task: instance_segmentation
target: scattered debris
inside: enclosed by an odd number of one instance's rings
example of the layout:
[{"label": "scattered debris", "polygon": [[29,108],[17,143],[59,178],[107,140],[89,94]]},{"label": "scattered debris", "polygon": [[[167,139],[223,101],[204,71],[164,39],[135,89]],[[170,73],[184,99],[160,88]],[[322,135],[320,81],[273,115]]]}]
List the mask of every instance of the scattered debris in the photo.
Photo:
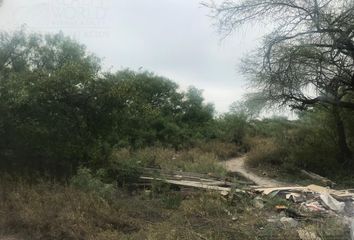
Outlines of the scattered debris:
[{"label": "scattered debris", "polygon": [[301,173],[310,178],[314,180],[320,181],[323,185],[333,187],[336,185],[334,182],[329,179],[319,175],[305,170],[301,170]]},{"label": "scattered debris", "polygon": [[258,209],[263,209],[264,207],[263,199],[261,197],[257,196],[257,197],[253,199],[253,206]]},{"label": "scattered debris", "polygon": [[279,195],[280,193],[284,195],[290,194],[289,197],[290,197],[292,193],[292,196],[299,197],[299,193],[302,197],[308,194],[314,194],[329,193],[331,196],[340,201],[350,200],[354,200],[354,192],[351,190],[336,190],[316,185],[309,185],[304,187],[298,186],[290,187],[268,188],[256,188],[255,191],[261,193],[265,195],[270,195],[270,194],[274,195]]},{"label": "scattered debris", "polygon": [[[222,192],[230,192],[232,188],[228,187],[224,187],[218,186],[216,182],[209,182],[197,181],[177,180],[164,179],[160,178],[148,177],[141,177],[139,178],[143,180],[154,181],[160,181],[168,183],[174,185],[188,187],[203,189],[210,190],[214,190]],[[235,189],[235,191],[244,192],[244,191],[239,189]]]},{"label": "scattered debris", "polygon": [[[159,169],[147,168],[143,168],[143,176],[140,177],[140,180],[146,184],[148,184],[154,181],[159,181],[168,183],[172,185],[176,185],[182,187],[205,189],[209,190],[220,191],[223,196],[227,196],[231,190],[237,192],[246,192],[240,189],[240,186],[244,186],[251,183],[243,181],[233,180],[233,182],[226,181],[226,180],[216,176],[212,176],[209,174],[203,174],[187,172],[177,171],[170,171]],[[237,183],[237,188],[234,187]]]},{"label": "scattered debris", "polygon": [[[335,190],[328,187],[324,187],[316,185],[308,185],[310,186],[300,187],[296,186],[292,187],[268,188],[256,188],[254,191],[270,197],[279,196],[300,205],[299,210],[303,212],[317,214],[317,216],[322,216],[326,215],[347,220],[343,223],[346,224],[350,230],[351,240],[354,240],[354,194],[353,190]],[[308,240],[312,239],[316,240],[320,238],[310,231],[305,234],[305,231],[298,231],[300,239]],[[289,209],[283,209],[284,206],[276,206],[276,210],[288,213]],[[292,222],[293,217],[297,217],[291,215],[292,218],[282,218],[282,223],[289,221]]]},{"label": "scattered debris", "polygon": [[226,191],[224,190],[220,192],[221,195],[225,197],[228,195],[229,195],[229,191]]},{"label": "scattered debris", "polygon": [[[154,181],[159,181],[178,186],[179,188],[196,189],[203,189],[217,191],[224,197],[228,196],[232,197],[234,192],[248,193],[256,195],[252,203],[255,208],[260,209],[264,208],[264,199],[259,194],[265,195],[271,198],[277,196],[295,203],[296,208],[291,208],[284,205],[276,205],[275,208],[279,214],[266,220],[270,223],[279,224],[279,226],[294,228],[301,227],[299,221],[312,219],[318,219],[324,216],[333,217],[338,217],[349,227],[351,235],[351,239],[354,240],[354,189],[342,190],[335,190],[328,187],[323,187],[318,185],[298,186],[266,187],[253,187],[246,183],[235,181],[231,182],[210,175],[204,174],[187,173],[178,171],[166,171],[159,169],[145,169],[144,174],[140,179],[145,183],[150,184]],[[319,240],[320,238],[313,232],[302,229],[298,229],[299,238],[303,240]],[[307,172],[319,180],[324,177]],[[237,221],[237,217],[229,213],[233,221]]]},{"label": "scattered debris", "polygon": [[289,193],[287,194],[286,195],[286,199],[291,201],[295,203],[303,202],[305,199],[303,195],[299,193]]},{"label": "scattered debris", "polygon": [[276,204],[275,209],[279,212],[283,211],[287,209],[287,206],[281,205],[277,205]]},{"label": "scattered debris", "polygon": [[315,201],[308,201],[310,202],[305,202],[301,204],[302,209],[304,209],[310,212],[326,212],[326,210],[319,202]]},{"label": "scattered debris", "polygon": [[259,188],[255,189],[255,191],[272,197],[275,196],[283,197],[296,203],[301,203],[302,206],[307,208],[311,211],[320,211],[325,212],[326,210],[330,210],[335,212],[340,213],[344,212],[346,206],[345,202],[350,202],[354,201],[354,192],[347,190],[335,190],[328,188],[323,187],[316,185],[310,185],[305,187],[291,187],[269,188]]},{"label": "scattered debris", "polygon": [[340,213],[344,211],[345,204],[344,202],[340,202],[335,199],[328,193],[322,193],[321,195],[320,193],[320,198],[325,206],[331,210],[335,211]]}]

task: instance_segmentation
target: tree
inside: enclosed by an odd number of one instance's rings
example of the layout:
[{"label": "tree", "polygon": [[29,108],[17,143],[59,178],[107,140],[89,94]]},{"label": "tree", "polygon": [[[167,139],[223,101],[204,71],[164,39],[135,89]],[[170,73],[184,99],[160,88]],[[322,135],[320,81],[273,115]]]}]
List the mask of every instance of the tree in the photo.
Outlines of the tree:
[{"label": "tree", "polygon": [[122,145],[128,145],[132,147],[137,147],[150,146],[159,142],[163,144],[176,146],[181,141],[178,136],[181,127],[179,119],[182,113],[182,106],[183,94],[178,92],[178,85],[170,80],[148,72],[138,73],[128,70],[124,70],[113,74],[109,74],[108,79],[115,84],[114,91],[117,97],[122,98],[124,102],[123,113],[117,121],[119,121],[119,126],[116,130],[119,136],[117,142]]},{"label": "tree", "polygon": [[98,119],[107,119],[108,113],[100,114],[105,107],[103,99],[107,97],[104,84],[98,84],[100,64],[98,59],[87,52],[84,46],[60,34],[43,36],[36,34],[26,34],[23,30],[11,34],[4,32],[0,34],[0,130],[1,135],[0,148],[1,166],[18,171],[31,169],[56,175],[70,175],[78,165],[87,162],[92,156],[92,151],[100,136],[105,135]]},{"label": "tree", "polygon": [[332,111],[337,123],[338,142],[341,152],[340,161],[345,164],[349,164],[352,159],[352,154],[348,146],[346,139],[345,127],[341,118],[341,109],[348,109],[354,111],[354,29],[354,2],[345,0],[242,0],[238,1],[228,0],[219,5],[213,4],[207,4],[214,12],[219,21],[220,30],[228,34],[239,26],[252,21],[271,20],[274,27],[273,31],[265,36],[263,47],[254,55],[244,61],[243,71],[250,76],[253,86],[264,95],[270,104],[288,105],[293,108],[303,110],[318,104],[323,105]]},{"label": "tree", "polygon": [[0,32],[0,170],[14,171],[21,174],[37,172],[51,176],[62,177],[71,176],[81,164],[96,169],[108,166],[111,150],[115,147],[140,148],[158,145],[178,148],[187,146],[196,141],[207,136],[209,126],[213,119],[213,106],[205,103],[200,90],[191,87],[187,92],[180,91],[178,85],[170,80],[149,72],[139,73],[127,70],[110,73],[101,72],[100,60],[88,52],[84,46],[61,34],[50,35],[28,34],[24,31],[17,31],[13,33]]}]

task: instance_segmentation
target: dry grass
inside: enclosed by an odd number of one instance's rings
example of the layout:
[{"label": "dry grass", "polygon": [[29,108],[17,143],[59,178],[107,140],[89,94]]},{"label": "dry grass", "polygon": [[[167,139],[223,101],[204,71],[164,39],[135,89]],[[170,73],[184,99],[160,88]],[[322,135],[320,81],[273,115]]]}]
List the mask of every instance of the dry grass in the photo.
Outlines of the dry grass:
[{"label": "dry grass", "polygon": [[286,153],[282,148],[278,146],[272,138],[253,138],[248,140],[250,144],[252,147],[249,153],[248,154],[248,158],[247,164],[251,167],[257,168],[257,167],[273,165],[278,166],[283,164]]},{"label": "dry grass", "polygon": [[177,152],[172,149],[160,148],[145,148],[132,152],[126,149],[119,149],[113,152],[112,161],[133,161],[137,163],[143,167],[157,167],[168,170],[179,170],[189,172],[206,173],[206,174],[210,173],[221,176],[226,173],[223,167],[219,164],[220,160],[217,155],[211,152],[206,152],[199,148],[196,148],[188,150],[179,151]]},{"label": "dry grass", "polygon": [[210,141],[199,145],[196,147],[202,151],[202,152],[211,153],[215,154],[219,160],[226,160],[235,157],[239,156],[241,150],[239,146],[235,145],[234,143],[230,143],[214,140],[215,141]]},{"label": "dry grass", "polygon": [[140,228],[138,222],[132,220],[129,216],[121,214],[120,209],[110,206],[108,202],[94,194],[85,193],[72,188],[55,185],[45,184],[41,184],[34,186],[23,184],[8,183],[12,189],[7,186],[2,185],[1,189],[0,224],[3,234],[21,234],[24,239],[116,239],[127,233],[139,231]]},{"label": "dry grass", "polygon": [[[73,240],[89,239],[96,240],[124,239],[137,240],[153,240],[178,239],[183,240],[218,239],[297,239],[296,229],[285,229],[267,221],[268,216],[277,214],[274,209],[274,205],[279,202],[270,202],[262,209],[255,209],[252,203],[253,196],[246,194],[234,193],[227,199],[216,193],[195,190],[192,194],[173,190],[167,185],[153,185],[150,191],[136,190],[132,192],[127,192],[117,188],[114,184],[103,183],[98,174],[85,169],[81,169],[76,177],[72,179],[70,187],[53,183],[44,183],[29,184],[23,181],[0,179],[0,236],[14,236],[16,240],[60,240],[64,239]],[[210,172],[222,174],[224,170],[219,168],[219,159],[216,154],[198,149],[194,149],[183,151],[177,153],[171,149],[155,148],[147,148],[134,152],[124,149],[117,150],[112,157],[112,161],[134,161],[144,166],[159,166],[165,169],[176,169],[206,173]]]},{"label": "dry grass", "polygon": [[[13,236],[17,240],[45,240],[49,239],[56,240],[68,239],[73,240],[90,239],[101,240],[120,239],[141,240],[145,239],[158,240],[173,239],[188,240],[199,239],[297,239],[296,229],[287,229],[266,221],[269,216],[276,214],[273,207],[275,203],[271,202],[262,209],[255,209],[252,203],[252,196],[236,194],[229,198],[225,198],[216,193],[198,192],[181,199],[181,192],[173,192],[169,189],[162,193],[151,195],[140,192],[133,195],[117,190],[114,197],[106,200],[93,192],[85,192],[72,187],[46,183],[31,185],[17,182],[1,181],[0,188],[0,236]],[[166,201],[174,201],[173,209]],[[179,197],[178,202],[173,198]]]}]

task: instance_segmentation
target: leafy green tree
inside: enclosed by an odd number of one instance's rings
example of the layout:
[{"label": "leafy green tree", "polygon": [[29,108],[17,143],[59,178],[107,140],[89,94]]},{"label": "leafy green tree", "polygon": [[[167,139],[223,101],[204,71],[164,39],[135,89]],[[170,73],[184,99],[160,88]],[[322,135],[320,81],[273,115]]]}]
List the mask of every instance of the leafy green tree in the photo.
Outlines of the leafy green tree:
[{"label": "leafy green tree", "polygon": [[212,137],[207,135],[210,130],[210,125],[213,120],[214,112],[214,106],[209,103],[204,103],[204,99],[202,95],[202,90],[198,89],[194,87],[189,87],[187,91],[184,96],[184,100],[182,105],[182,109],[183,113],[181,120],[186,127],[189,131],[188,134],[190,138],[195,138]]},{"label": "leafy green tree", "polygon": [[48,173],[52,176],[69,176],[82,165],[96,169],[108,166],[112,148],[117,147],[139,148],[158,145],[180,148],[189,145],[195,141],[208,137],[213,120],[213,106],[204,102],[201,91],[192,87],[186,92],[180,91],[178,85],[170,80],[148,72],[139,73],[127,70],[110,73],[102,73],[100,60],[88,52],[84,46],[61,34],[50,35],[28,34],[22,30],[12,33],[0,32],[0,167],[11,171]]},{"label": "leafy green tree", "polygon": [[0,83],[1,127],[2,139],[1,143],[2,163],[8,167],[19,170],[29,168],[58,175],[69,174],[80,164],[89,159],[90,149],[97,139],[98,122],[96,118],[100,118],[98,102],[99,92],[104,89],[97,89],[96,81],[99,77],[100,64],[98,58],[86,52],[85,47],[60,34],[44,36],[35,34],[29,35],[22,31],[12,34],[0,33],[0,68],[1,76]]}]

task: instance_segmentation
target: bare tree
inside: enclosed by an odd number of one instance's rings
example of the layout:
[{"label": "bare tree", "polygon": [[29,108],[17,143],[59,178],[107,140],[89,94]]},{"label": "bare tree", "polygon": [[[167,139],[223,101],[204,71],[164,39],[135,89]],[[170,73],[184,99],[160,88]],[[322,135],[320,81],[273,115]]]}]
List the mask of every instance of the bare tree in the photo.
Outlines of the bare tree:
[{"label": "bare tree", "polygon": [[353,158],[346,141],[345,129],[339,111],[344,108],[354,112],[354,0],[226,0],[218,5],[212,2],[204,4],[210,8],[218,22],[219,29],[223,34],[227,35],[242,25],[254,21],[270,21],[274,27],[273,31],[265,36],[262,48],[254,55],[244,60],[243,68],[245,73],[250,77],[252,85],[272,104],[283,104],[295,108],[303,110],[315,104],[321,104],[331,109],[336,120],[338,133],[338,141],[342,154],[341,161],[348,162]]}]

